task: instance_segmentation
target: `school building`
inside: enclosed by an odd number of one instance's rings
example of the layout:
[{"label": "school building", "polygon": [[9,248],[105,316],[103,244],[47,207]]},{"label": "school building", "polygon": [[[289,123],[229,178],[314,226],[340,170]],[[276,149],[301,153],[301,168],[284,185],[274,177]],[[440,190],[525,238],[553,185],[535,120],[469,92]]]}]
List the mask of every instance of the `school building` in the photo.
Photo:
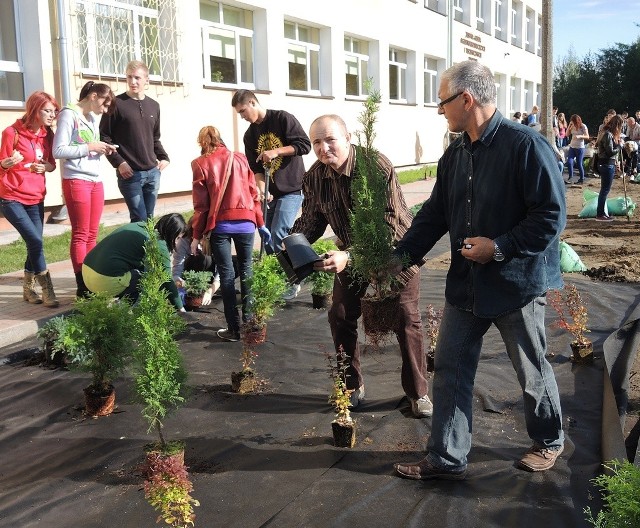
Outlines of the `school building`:
[{"label": "school building", "polygon": [[[125,65],[134,58],[149,65],[151,83],[146,93],[161,104],[161,140],[172,161],[163,173],[160,195],[191,192],[190,161],[199,155],[196,139],[201,126],[216,125],[228,147],[244,153],[242,138],[248,124],[239,118],[230,104],[233,91],[239,88],[253,89],[264,107],[291,111],[307,131],[314,117],[327,113],[341,114],[352,132],[357,130],[368,78],[382,94],[375,146],[399,167],[437,161],[442,153],[447,121],[437,113],[439,76],[450,64],[473,58],[492,68],[498,90],[497,106],[506,117],[538,104],[541,87],[541,22],[542,0],[326,0],[322,3],[294,0],[213,1],[209,0],[0,0],[0,128],[4,129],[24,113],[24,102],[32,91],[41,89],[53,94],[61,104],[76,100],[82,85],[89,80],[110,84],[116,94],[126,91]],[[59,173],[47,174],[48,195],[45,204],[50,211],[63,203]],[[102,163],[106,200],[121,200],[113,169],[105,158]],[[316,159],[312,151],[304,160],[308,168]]]}]

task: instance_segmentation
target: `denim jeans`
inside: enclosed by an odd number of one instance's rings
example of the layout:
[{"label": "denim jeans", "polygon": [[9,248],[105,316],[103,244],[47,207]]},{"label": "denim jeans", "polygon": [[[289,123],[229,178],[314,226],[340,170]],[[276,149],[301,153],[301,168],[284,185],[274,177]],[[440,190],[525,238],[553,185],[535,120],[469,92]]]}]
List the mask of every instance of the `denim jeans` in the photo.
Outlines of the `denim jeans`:
[{"label": "denim jeans", "polygon": [[570,147],[569,150],[567,160],[569,174],[567,179],[569,180],[573,177],[574,161],[577,163],[579,172],[579,181],[583,181],[585,176],[583,161],[584,156],[585,148],[576,148]]},{"label": "denim jeans", "polygon": [[128,207],[131,222],[145,221],[149,218],[153,217],[160,183],[161,170],[155,168],[145,171],[134,171],[132,177],[124,180],[118,173],[118,187]]},{"label": "denim jeans", "polygon": [[615,174],[615,165],[599,164],[598,172],[600,173],[601,185],[597,203],[597,216],[603,216],[607,214],[606,200],[611,189]]},{"label": "denim jeans", "polygon": [[210,244],[220,278],[220,288],[223,302],[225,318],[228,329],[237,334],[240,330],[240,319],[236,301],[234,264],[232,259],[231,242],[233,241],[236,253],[241,285],[242,311],[242,321],[247,321],[249,317],[249,295],[248,280],[252,274],[252,257],[255,233],[229,234],[218,234],[213,231],[210,235]]},{"label": "denim jeans", "polygon": [[101,181],[95,182],[79,179],[63,179],[62,183],[64,196],[72,229],[70,249],[70,255],[74,273],[81,272],[82,264],[87,253],[95,247],[102,213],[104,208],[104,187]]},{"label": "denim jeans", "polygon": [[528,434],[536,445],[549,448],[556,448],[563,445],[564,438],[558,389],[552,367],[545,358],[546,342],[544,320],[546,297],[538,297],[522,308],[493,319],[479,318],[446,302],[436,345],[433,390],[433,402],[434,406],[431,435],[427,445],[427,458],[438,467],[462,469],[467,466],[467,455],[471,449],[472,424],[473,387],[484,335],[493,322],[499,330],[523,392],[525,420]]},{"label": "denim jeans", "polygon": [[0,207],[4,216],[13,226],[24,240],[27,248],[27,257],[24,266],[25,271],[36,273],[44,272],[47,268],[44,255],[43,244],[44,202],[33,205],[25,205],[19,202],[11,200],[0,199]]},{"label": "denim jeans", "polygon": [[301,190],[283,195],[269,203],[265,224],[271,233],[272,237],[272,243],[264,247],[267,254],[272,254],[275,252],[279,252],[283,249],[282,244],[282,239],[288,235],[290,230],[293,225],[303,201],[303,196]]}]

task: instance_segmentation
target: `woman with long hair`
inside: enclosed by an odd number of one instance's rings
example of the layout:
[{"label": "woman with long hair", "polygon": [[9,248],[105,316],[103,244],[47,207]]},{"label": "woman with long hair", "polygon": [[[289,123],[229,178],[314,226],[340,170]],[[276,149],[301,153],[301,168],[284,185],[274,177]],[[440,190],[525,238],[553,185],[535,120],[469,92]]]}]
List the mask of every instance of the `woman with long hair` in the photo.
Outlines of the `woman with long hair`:
[{"label": "woman with long hair", "polygon": [[110,87],[105,84],[89,81],[81,88],[78,104],[69,103],[58,115],[56,132],[54,137],[53,152],[55,158],[64,160],[62,164],[62,187],[71,225],[70,255],[77,286],[76,297],[86,296],[87,290],[82,279],[82,264],[86,255],[96,244],[100,221],[104,206],[104,188],[99,171],[100,157],[104,154],[110,154],[116,151],[116,146],[100,141],[99,120],[96,116],[113,112],[114,108],[114,95]]},{"label": "woman with long hair", "polygon": [[220,285],[227,328],[217,330],[217,336],[226,341],[238,341],[240,337],[240,318],[236,302],[235,277],[231,248],[232,241],[237,256],[241,287],[242,307],[242,321],[248,321],[249,294],[248,281],[252,274],[252,258],[256,226],[267,244],[271,239],[270,233],[265,227],[254,174],[249,167],[245,155],[229,151],[221,140],[219,131],[214,126],[205,126],[200,131],[197,139],[202,155],[192,161],[193,183],[192,195],[194,204],[192,254],[196,254],[203,238],[207,236],[220,277]]},{"label": "woman with long hair", "polygon": [[601,181],[601,185],[597,203],[596,221],[612,221],[613,217],[608,215],[606,204],[606,200],[611,188],[615,174],[621,144],[622,118],[618,115],[613,115],[604,125],[599,135],[596,143],[598,152],[598,171]]},{"label": "woman with long hair", "polygon": [[560,112],[558,115],[558,148],[563,148],[567,143],[567,128],[568,126],[565,115],[564,113]]},{"label": "woman with long hair", "polygon": [[[23,300],[35,304],[43,303],[49,307],[57,307],[59,303],[56,297],[44,255],[43,242],[44,200],[46,192],[46,182],[45,173],[55,171],[56,165],[52,152],[53,134],[51,127],[60,108],[55,98],[43,91],[37,91],[28,96],[25,115],[3,131],[0,146],[0,208],[5,218],[14,226],[26,243],[27,255],[24,267]],[[42,300],[35,290],[36,281],[42,287]]]},{"label": "woman with long hair", "polygon": [[574,114],[570,117],[570,122],[567,131],[567,136],[571,136],[567,160],[568,168],[568,177],[565,183],[570,183],[573,176],[574,162],[577,162],[579,174],[579,179],[576,183],[583,183],[585,176],[583,161],[585,150],[585,140],[589,141],[589,135],[587,127],[582,121],[581,116]]},{"label": "woman with long hair", "polygon": [[[128,297],[134,304],[139,297],[138,284],[144,270],[145,244],[149,238],[145,222],[134,222],[119,227],[99,242],[86,256],[82,265],[83,281],[90,292],[107,294],[117,298]],[[182,215],[178,213],[170,213],[161,217],[155,225],[158,238],[157,245],[163,257],[163,267],[169,279],[161,287],[168,292],[168,299],[177,310],[185,312],[176,284],[171,279],[171,255],[175,252],[176,242],[186,233],[187,225]]]}]

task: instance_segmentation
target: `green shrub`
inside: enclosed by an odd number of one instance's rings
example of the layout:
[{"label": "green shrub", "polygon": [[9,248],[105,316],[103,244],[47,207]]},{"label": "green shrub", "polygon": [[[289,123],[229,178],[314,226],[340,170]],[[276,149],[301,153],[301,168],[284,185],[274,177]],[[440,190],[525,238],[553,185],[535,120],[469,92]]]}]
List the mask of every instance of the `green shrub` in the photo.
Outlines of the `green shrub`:
[{"label": "green shrub", "polygon": [[612,528],[635,527],[640,526],[640,469],[628,461],[619,462],[615,460],[604,466],[612,473],[600,475],[591,481],[597,485],[605,492],[604,496],[605,508],[599,512],[595,520],[589,507],[584,509],[587,521],[597,528]]},{"label": "green shrub", "polygon": [[196,297],[200,296],[209,288],[211,279],[214,273],[207,271],[196,271],[190,270],[182,272],[182,278],[184,282],[184,287],[187,294]]},{"label": "green shrub", "polygon": [[[317,295],[328,295],[332,291],[335,274],[327,272],[317,272],[317,271],[310,274],[305,280],[305,283],[311,284],[311,293]],[[338,249],[334,241],[330,239],[319,239],[311,246],[317,254],[321,256],[329,251]]]},{"label": "green shrub", "polygon": [[282,306],[285,302],[282,297],[287,289],[287,283],[286,278],[278,261],[275,255],[263,255],[263,257],[253,263],[253,273],[248,282],[249,286],[249,311],[251,315],[251,324],[257,327],[261,327],[265,325],[268,319],[272,317],[277,309]]}]

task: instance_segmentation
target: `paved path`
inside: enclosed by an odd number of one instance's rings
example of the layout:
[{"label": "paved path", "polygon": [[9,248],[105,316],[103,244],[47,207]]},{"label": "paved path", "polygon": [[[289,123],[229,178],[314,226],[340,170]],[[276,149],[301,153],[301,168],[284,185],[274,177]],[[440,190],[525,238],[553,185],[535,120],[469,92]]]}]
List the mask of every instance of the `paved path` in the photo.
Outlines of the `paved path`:
[{"label": "paved path", "polygon": [[[48,264],[57,297],[60,301],[60,306],[56,308],[49,308],[24,302],[22,298],[22,271],[11,272],[0,276],[0,348],[5,347],[34,336],[37,331],[48,319],[71,310],[75,299],[76,284],[70,260]],[[403,191],[409,207],[426,200],[430,195],[436,179],[431,178],[404,185]],[[157,203],[155,214],[160,215],[172,212],[184,212],[192,209],[191,200],[177,199]],[[117,225],[128,222],[128,213],[122,211],[104,212],[102,219],[103,225]],[[68,224],[45,224],[45,236],[59,234],[71,228]],[[19,237],[14,229],[0,231],[0,244],[7,244]]]}]

